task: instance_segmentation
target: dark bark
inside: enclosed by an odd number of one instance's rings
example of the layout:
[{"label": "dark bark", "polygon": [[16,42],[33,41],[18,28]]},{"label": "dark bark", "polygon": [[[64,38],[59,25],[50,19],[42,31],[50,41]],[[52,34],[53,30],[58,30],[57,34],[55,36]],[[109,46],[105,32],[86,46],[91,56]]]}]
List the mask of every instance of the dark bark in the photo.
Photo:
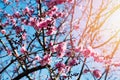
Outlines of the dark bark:
[{"label": "dark bark", "polygon": [[14,78],[11,80],[18,80],[22,78],[30,73],[34,72],[38,70],[40,70],[44,68],[46,68],[46,66],[39,66],[32,68],[25,71]]}]

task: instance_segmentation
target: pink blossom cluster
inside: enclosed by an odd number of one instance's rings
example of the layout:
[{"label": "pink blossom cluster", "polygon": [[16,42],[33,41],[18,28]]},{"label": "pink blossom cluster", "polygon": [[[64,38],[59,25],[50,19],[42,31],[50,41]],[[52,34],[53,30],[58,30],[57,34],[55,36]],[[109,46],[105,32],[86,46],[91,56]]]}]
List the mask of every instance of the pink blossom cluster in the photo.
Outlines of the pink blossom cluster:
[{"label": "pink blossom cluster", "polygon": [[82,52],[82,55],[86,58],[93,57],[94,61],[99,62],[104,62],[104,57],[99,55],[100,54],[98,54],[90,47],[86,48],[84,48]]},{"label": "pink blossom cluster", "polygon": [[61,3],[70,2],[73,0],[51,0],[51,4],[54,3],[54,5],[63,4]]},{"label": "pink blossom cluster", "polygon": [[[36,15],[35,11],[37,7],[31,8],[33,7],[28,6],[23,9],[20,11],[16,11],[12,14],[10,14],[4,13],[4,14],[7,19],[4,23],[0,23],[3,28],[8,26],[12,26],[12,28],[16,34],[13,35],[15,35],[13,40],[12,42],[14,43],[16,41],[14,49],[18,49],[18,52],[22,54],[19,54],[25,56],[26,59],[25,60],[38,62],[41,67],[51,65],[53,63],[51,69],[54,68],[56,69],[52,71],[59,74],[61,74],[64,76],[68,75],[67,74],[70,70],[71,69],[77,65],[81,64],[81,60],[87,58],[85,59],[93,57],[92,58],[93,60],[98,63],[103,63],[106,65],[112,65],[116,67],[120,66],[120,63],[110,63],[112,62],[111,57],[110,55],[102,56],[101,56],[94,51],[91,47],[80,47],[74,46],[74,41],[68,44],[67,39],[65,42],[64,40],[60,42],[59,39],[57,42],[56,37],[57,39],[60,31],[61,33],[61,30],[57,27],[56,26],[55,21],[56,23],[59,18],[64,18],[65,14],[58,9],[57,5],[59,5],[63,3],[71,2],[73,0],[51,0],[47,2],[46,0],[41,0],[41,1],[45,2],[45,4],[48,8],[48,10],[44,11],[40,11],[43,13],[40,15]],[[86,73],[91,72],[96,78],[100,78],[102,75],[100,70],[96,69],[92,70],[86,69],[85,68],[83,72]],[[35,32],[32,36],[27,34],[27,30],[22,28],[22,26],[23,26],[34,29],[35,31]],[[1,29],[0,32],[4,35],[8,37],[10,36],[6,34],[8,33],[11,34],[5,29]],[[8,49],[7,47],[6,52],[9,54],[7,55],[12,55],[12,49]],[[53,62],[52,61],[52,57],[53,59],[54,57],[58,59],[56,60],[60,60],[57,63],[53,61]],[[77,30],[79,29],[79,25],[74,25],[74,29]],[[8,0],[3,0],[4,3],[8,3]],[[38,5],[40,2],[40,0],[37,0],[36,0]],[[29,45],[23,46],[24,43],[29,44],[31,45]],[[32,53],[33,49],[37,51]],[[17,2],[19,2],[19,0],[14,0]],[[38,50],[39,48],[43,51]],[[40,55],[38,54],[36,53],[40,53]],[[37,45],[38,43],[39,45],[39,46]],[[84,64],[87,65],[87,63]],[[38,36],[35,35],[37,34]],[[54,36],[55,34],[55,38]],[[11,35],[10,37],[12,37]],[[34,47],[33,45],[34,43]],[[23,60],[22,58],[21,60]],[[32,34],[32,31],[31,32]],[[16,47],[17,46],[19,47]],[[27,66],[27,63],[26,64]]]},{"label": "pink blossom cluster", "polygon": [[60,18],[64,17],[64,12],[59,12],[58,8],[56,7],[58,6],[53,6],[51,9],[46,12],[46,14],[54,19]]},{"label": "pink blossom cluster", "polygon": [[49,18],[44,20],[43,18],[41,21],[37,21],[37,23],[35,27],[36,27],[41,30],[41,29],[46,28],[46,30],[49,26],[50,24],[51,26],[52,21],[53,20]]},{"label": "pink blossom cluster", "polygon": [[49,0],[51,1],[46,3],[48,7],[53,7],[54,5],[58,5],[66,2],[68,0]]},{"label": "pink blossom cluster", "polygon": [[[9,0],[3,0],[3,1],[5,4],[9,2]],[[15,0],[15,2],[19,2],[19,0]]]},{"label": "pink blossom cluster", "polygon": [[7,0],[3,0],[4,3],[7,3],[9,1]]},{"label": "pink blossom cluster", "polygon": [[26,7],[23,11],[23,14],[26,15],[28,14],[30,17],[34,12],[34,10],[29,8],[30,7]]},{"label": "pink blossom cluster", "polygon": [[26,46],[22,46],[20,50],[21,52],[21,53],[25,54],[27,51],[25,47]]},{"label": "pink blossom cluster", "polygon": [[20,34],[22,32],[22,28],[20,26],[16,26],[15,28],[16,34]]},{"label": "pink blossom cluster", "polygon": [[53,26],[51,27],[47,30],[46,34],[49,36],[56,33],[56,29],[57,31],[56,27]]},{"label": "pink blossom cluster", "polygon": [[51,56],[48,54],[44,55],[44,56],[42,60],[40,60],[40,64],[43,66],[48,65],[46,64],[50,64],[51,60]]},{"label": "pink blossom cluster", "polygon": [[1,33],[5,35],[6,34],[6,30],[2,29],[4,30],[1,30]]},{"label": "pink blossom cluster", "polygon": [[8,55],[12,55],[12,53],[10,49],[8,47],[7,50]]},{"label": "pink blossom cluster", "polygon": [[93,76],[97,77],[95,78],[100,78],[102,76],[101,71],[97,69],[93,70],[84,69],[83,73],[84,72],[85,73],[92,72]]},{"label": "pink blossom cluster", "polygon": [[20,14],[17,10],[13,15],[14,17],[19,18],[22,16]]},{"label": "pink blossom cluster", "polygon": [[42,67],[43,66],[50,64],[51,60],[51,56],[48,54],[44,55],[42,59],[41,57],[37,55],[36,57],[35,55],[35,60],[39,61]]},{"label": "pink blossom cluster", "polygon": [[68,66],[70,66],[71,67],[76,65],[77,63],[77,59],[75,58],[70,60],[69,59]]},{"label": "pink blossom cluster", "polygon": [[[62,42],[56,45],[52,46],[51,47],[50,49],[52,53],[56,52],[57,53],[57,57],[62,58],[63,58],[63,57],[65,54],[66,48],[67,50],[67,46],[66,42]],[[52,43],[51,42],[51,44],[52,44]]]},{"label": "pink blossom cluster", "polygon": [[100,70],[96,69],[97,70],[93,70],[93,74],[96,78],[100,78],[102,74],[101,74]]},{"label": "pink blossom cluster", "polygon": [[57,62],[55,65],[55,66],[57,69],[59,74],[63,75],[61,76],[66,76],[66,73],[69,72],[70,68],[71,67],[67,65],[62,62]]}]

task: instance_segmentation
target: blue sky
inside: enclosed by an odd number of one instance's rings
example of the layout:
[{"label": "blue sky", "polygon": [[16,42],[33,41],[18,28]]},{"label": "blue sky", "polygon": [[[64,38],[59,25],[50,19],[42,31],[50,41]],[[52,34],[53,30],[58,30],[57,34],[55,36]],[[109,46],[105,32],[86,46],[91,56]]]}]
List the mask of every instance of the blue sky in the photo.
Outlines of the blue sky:
[{"label": "blue sky", "polygon": [[[99,43],[97,42],[101,43],[111,36],[112,34],[116,32],[116,30],[120,29],[119,27],[120,19],[120,11],[118,11],[120,10],[116,11],[116,13],[111,16],[110,19],[108,19],[101,29],[101,30],[107,30],[104,32],[104,31],[99,34],[102,35],[102,40],[100,40],[100,42],[99,41],[94,43]],[[20,27],[24,27],[27,31],[28,36],[31,36],[33,38],[31,35],[33,35],[35,32],[34,28],[33,28],[30,26],[29,26],[24,25]],[[89,62],[88,65],[92,67],[90,68],[92,68],[96,66],[98,68],[103,72],[105,70],[101,67],[102,65],[103,64]],[[17,8],[16,5],[15,3],[13,3],[13,9],[15,7],[15,12],[16,11],[17,11],[18,8],[18,12],[20,8],[23,8],[27,6],[27,4],[22,2],[20,2]],[[83,74],[81,80],[94,80],[92,76],[90,75],[92,74],[86,73],[88,74]],[[75,18],[74,16],[75,19],[79,17],[80,15],[81,17],[81,15],[82,7],[85,7],[83,6],[82,5],[80,9],[79,10],[76,6],[75,15],[74,13]],[[7,64],[5,63],[9,63],[10,62],[9,58],[10,60],[11,56],[6,56],[8,57],[2,58],[0,60],[2,61],[0,62],[5,61],[7,62],[3,63],[3,66]],[[81,64],[75,67],[74,66],[72,70],[73,74],[75,72],[79,72],[81,68]],[[13,11],[12,7],[6,7],[4,11],[10,14],[13,14]],[[41,70],[41,74],[42,72],[41,78],[43,78],[43,79],[44,80],[44,78],[45,77],[47,76],[42,76],[45,75],[47,75],[45,74],[49,75],[48,72],[48,70],[44,69],[45,70]],[[86,21],[86,19],[85,19],[81,22],[80,27],[81,25],[81,32],[83,31],[85,27],[84,28]],[[102,47],[108,50],[107,51],[109,52],[107,53],[110,53],[113,47],[112,45],[112,47],[108,45],[107,44],[107,49],[106,47],[106,46]],[[98,6],[99,1],[95,1],[94,4],[94,9],[93,11],[97,9],[97,5],[99,8],[99,4]],[[13,66],[18,66],[18,64],[17,63],[13,65],[8,68],[7,70],[9,70],[9,71],[13,69],[15,67]],[[4,36],[0,33],[0,39],[1,39],[5,42],[8,47],[11,47],[6,43],[8,42],[4,40],[6,39],[1,37],[2,36]],[[95,51],[101,54],[102,53],[104,55],[102,52],[102,48],[98,48],[94,50],[97,50]],[[79,32],[75,31],[73,32],[74,36],[78,36],[79,39],[79,36],[80,35],[76,34],[80,32],[78,31]],[[6,55],[7,53],[3,51],[4,52],[0,52],[0,55]],[[117,40],[117,39],[119,40],[120,38],[119,33],[116,38],[113,40]],[[3,8],[3,5],[0,1],[0,8]],[[60,5],[57,7],[63,9],[63,5]],[[7,31],[8,34],[10,32],[7,30],[11,30],[7,28],[4,29]],[[40,45],[35,41],[34,44],[38,46]],[[5,76],[3,77],[6,78],[6,73],[1,75]],[[58,39],[62,40],[63,38],[62,36]],[[15,39],[17,38],[14,36],[10,36],[13,37]],[[0,11],[0,17],[2,13]],[[109,31],[106,29],[110,29],[111,31]],[[12,33],[16,34],[15,33],[14,30]],[[119,56],[119,51],[118,53],[117,51],[118,54],[116,55]],[[88,59],[88,61],[93,59],[90,59],[92,58]],[[39,73],[38,70],[36,73],[40,74]],[[70,79],[73,80],[75,80],[75,78]],[[21,52],[18,50],[18,54],[19,53]],[[118,56],[118,61],[120,58]],[[31,1],[34,3],[34,0]],[[56,25],[59,25],[57,22]],[[84,4],[85,3],[81,4],[84,5]],[[76,24],[76,22],[73,23]],[[112,32],[111,32],[112,30],[114,31]],[[24,42],[24,43],[28,44],[25,42]],[[19,49],[21,47],[17,48]],[[2,68],[1,65],[0,68]],[[9,74],[12,75],[12,74],[13,73]],[[113,79],[114,80],[112,77],[111,80]],[[1,48],[1,43],[0,46]],[[57,59],[52,59],[55,60]],[[45,6],[44,8],[46,8]],[[37,50],[36,48],[35,50]]]}]

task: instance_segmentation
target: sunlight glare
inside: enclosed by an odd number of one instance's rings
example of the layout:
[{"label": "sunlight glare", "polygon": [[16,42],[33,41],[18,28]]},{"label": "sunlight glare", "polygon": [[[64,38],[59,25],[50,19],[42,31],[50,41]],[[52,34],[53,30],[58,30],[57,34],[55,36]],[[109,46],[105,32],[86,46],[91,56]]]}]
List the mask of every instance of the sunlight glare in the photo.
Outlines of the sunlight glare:
[{"label": "sunlight glare", "polygon": [[[105,30],[110,30],[110,34],[108,31],[104,32],[107,34],[108,33],[110,35],[118,31],[119,30],[120,30],[120,14],[120,9],[118,10],[110,16],[106,22],[105,23],[103,27],[104,31]],[[117,38],[119,38],[120,40],[120,31],[119,32],[117,36]]]}]

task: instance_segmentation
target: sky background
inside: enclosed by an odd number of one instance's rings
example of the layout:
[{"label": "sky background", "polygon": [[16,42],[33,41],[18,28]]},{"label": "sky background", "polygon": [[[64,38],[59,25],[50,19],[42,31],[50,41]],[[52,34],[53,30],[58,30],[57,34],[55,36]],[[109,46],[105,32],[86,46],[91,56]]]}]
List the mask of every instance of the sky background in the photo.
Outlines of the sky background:
[{"label": "sky background", "polygon": [[[97,41],[100,43],[104,41],[110,37],[112,35],[118,30],[120,29],[120,9],[116,10],[118,11],[114,11],[116,12],[110,16],[101,29],[101,34],[100,32],[101,38],[101,40]],[[76,6],[75,13],[74,15],[76,16],[73,18],[77,19],[80,15],[81,17],[81,11],[84,6],[84,2],[81,6],[81,8],[77,8]],[[90,65],[92,67],[96,66],[98,68],[102,70],[102,69],[101,65],[103,64],[95,63],[90,62],[90,63],[87,64]],[[94,0],[94,4],[93,7],[94,5],[94,10],[97,10],[100,3],[100,0],[98,1],[99,0]],[[89,75],[89,80],[91,77],[91,80],[92,80],[92,76],[91,75],[87,73],[88,74],[83,74],[82,79],[80,80],[87,80],[87,79]],[[108,52],[107,51],[108,55],[110,53],[112,48],[114,47],[112,46],[107,45],[107,48],[105,45],[103,48],[106,48]],[[116,0],[112,1],[112,3],[110,8],[111,10],[112,5],[115,5],[120,4],[120,0]],[[77,32],[83,31],[85,24],[86,19],[85,21],[85,19],[81,22],[80,27],[81,25],[81,30]],[[117,52],[116,51],[116,55],[115,59],[118,61],[120,61],[119,53],[120,49],[120,46]],[[73,68],[73,72],[75,72],[80,71],[81,67],[79,65]],[[33,28],[26,27],[28,31],[28,35],[31,35],[31,32],[35,32],[33,30]],[[120,40],[120,32],[119,32],[116,37],[116,38],[113,39],[113,41]],[[47,76],[43,75],[47,73],[47,70],[42,70],[42,74],[43,73],[41,76],[44,80],[44,76],[45,77]],[[10,13],[10,14],[12,13],[11,8],[12,7],[8,7],[7,9],[6,7],[6,12]],[[100,49],[95,49],[96,52],[101,53],[103,52],[101,50],[102,48],[98,48]],[[22,3],[21,1],[20,6],[19,5],[17,6],[20,7],[22,6],[23,7],[27,6],[25,5],[27,4],[22,4]],[[75,36],[79,36],[75,31],[74,34]],[[0,2],[0,8],[4,7],[3,6]],[[118,72],[116,73],[114,73],[120,75],[120,73]],[[8,57],[6,58],[5,58],[2,60],[10,58]],[[4,73],[4,77],[6,77],[5,75]],[[76,79],[72,79],[70,80],[74,80]],[[64,25],[67,24],[66,22]],[[76,23],[76,21],[73,22]],[[105,55],[107,54],[102,54]],[[9,67],[12,68],[14,67]],[[1,33],[0,35],[1,37]],[[0,45],[1,47],[1,43]],[[2,54],[1,52],[0,54]],[[89,60],[91,60],[90,58]],[[113,80],[112,78],[111,80]]]}]

